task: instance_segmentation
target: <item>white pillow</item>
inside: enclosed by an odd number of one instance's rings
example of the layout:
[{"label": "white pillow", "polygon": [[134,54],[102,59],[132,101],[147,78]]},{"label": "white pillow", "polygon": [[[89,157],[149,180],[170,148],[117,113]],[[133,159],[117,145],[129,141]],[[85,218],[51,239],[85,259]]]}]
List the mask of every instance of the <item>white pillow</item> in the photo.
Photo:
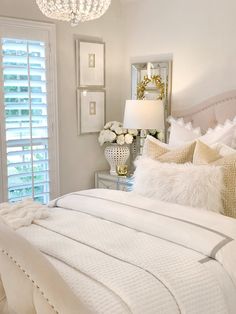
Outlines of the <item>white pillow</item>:
[{"label": "white pillow", "polygon": [[167,119],[171,126],[170,128],[169,145],[173,147],[181,146],[185,144],[187,143],[185,142],[191,142],[195,140],[201,136],[202,135],[201,130],[200,128],[193,129],[191,122],[187,123],[184,122],[183,118],[176,120],[174,118],[170,117]]},{"label": "white pillow", "polygon": [[236,131],[236,117],[231,121],[227,120],[224,125],[219,124],[213,129],[208,129],[207,133],[202,136],[200,128],[193,129],[191,122],[185,124],[183,119],[176,120],[171,117],[167,120],[171,125],[170,130],[169,145],[174,147],[182,145],[197,139],[201,141],[210,146],[217,143],[222,143],[231,147],[235,147]]},{"label": "white pillow", "polygon": [[134,182],[133,191],[144,196],[157,199],[163,201],[194,207],[202,208],[217,212],[223,212],[223,207],[221,194],[224,187],[223,172],[222,168],[218,166],[213,166],[205,165],[197,166],[190,163],[184,164],[162,163],[146,157],[143,157],[136,161],[136,165],[137,167],[134,174]]},{"label": "white pillow", "polygon": [[224,125],[218,125],[213,129],[209,129],[206,133],[206,134],[199,138],[199,140],[210,146],[216,143],[219,143],[224,144],[228,146],[233,147],[235,146],[236,128],[236,119],[232,121],[227,120]]}]

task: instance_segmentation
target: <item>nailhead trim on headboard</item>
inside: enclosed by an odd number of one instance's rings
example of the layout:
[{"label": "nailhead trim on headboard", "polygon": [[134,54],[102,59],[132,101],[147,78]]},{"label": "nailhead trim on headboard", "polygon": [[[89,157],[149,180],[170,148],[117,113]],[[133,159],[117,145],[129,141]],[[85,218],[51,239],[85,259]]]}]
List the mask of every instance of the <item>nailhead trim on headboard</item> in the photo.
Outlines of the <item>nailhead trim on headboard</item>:
[{"label": "nailhead trim on headboard", "polygon": [[188,117],[199,113],[204,111],[212,107],[215,107],[216,105],[225,103],[229,101],[236,100],[236,97],[230,97],[228,98],[227,98],[223,100],[218,101],[213,104],[211,103],[207,106],[198,111],[199,110],[194,111],[191,113],[184,116],[184,117]]},{"label": "nailhead trim on headboard", "polygon": [[3,254],[6,256],[20,269],[32,283],[34,287],[36,287],[39,291],[40,293],[47,302],[52,309],[53,309],[56,314],[60,314],[59,313],[55,308],[54,305],[52,305],[47,297],[46,297],[44,293],[37,284],[31,277],[22,267],[6,250],[2,249],[1,252]]}]

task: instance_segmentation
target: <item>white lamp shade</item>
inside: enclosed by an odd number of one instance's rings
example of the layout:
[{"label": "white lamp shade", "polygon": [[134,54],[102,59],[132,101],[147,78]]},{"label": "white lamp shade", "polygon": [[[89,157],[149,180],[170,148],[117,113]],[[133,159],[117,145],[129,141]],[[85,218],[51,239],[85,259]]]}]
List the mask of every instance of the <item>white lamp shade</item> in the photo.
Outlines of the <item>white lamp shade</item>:
[{"label": "white lamp shade", "polygon": [[127,100],[126,102],[124,116],[123,127],[129,129],[151,129],[164,130],[164,106],[161,100],[152,101],[154,100]]}]

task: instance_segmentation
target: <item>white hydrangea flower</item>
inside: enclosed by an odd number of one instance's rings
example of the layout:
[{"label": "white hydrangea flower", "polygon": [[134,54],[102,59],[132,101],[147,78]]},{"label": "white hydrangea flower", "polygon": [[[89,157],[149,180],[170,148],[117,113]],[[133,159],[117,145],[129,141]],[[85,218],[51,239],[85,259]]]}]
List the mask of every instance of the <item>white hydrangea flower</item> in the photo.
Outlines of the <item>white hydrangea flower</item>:
[{"label": "white hydrangea flower", "polygon": [[130,134],[126,134],[125,137],[125,143],[128,144],[132,144],[133,140],[133,136]]},{"label": "white hydrangea flower", "polygon": [[164,142],[165,138],[165,136],[164,131],[163,133],[162,131],[158,133],[158,138],[159,140]]},{"label": "white hydrangea flower", "polygon": [[118,135],[117,138],[117,144],[120,145],[124,145],[125,143],[125,137],[122,133],[122,135]]},{"label": "white hydrangea flower", "polygon": [[102,146],[104,143],[105,138],[104,137],[104,132],[106,131],[102,130],[99,135],[98,140],[99,144]]},{"label": "white hydrangea flower", "polygon": [[106,137],[107,135],[107,140],[108,142],[112,142],[115,141],[116,138],[116,134],[113,132],[109,130],[107,130]]},{"label": "white hydrangea flower", "polygon": [[151,135],[155,135],[157,132],[157,130],[155,129],[150,129],[149,132]]},{"label": "white hydrangea flower", "polygon": [[120,127],[116,127],[114,130],[117,135],[119,135],[123,134],[123,129]]},{"label": "white hydrangea flower", "polygon": [[136,129],[129,129],[128,132],[130,135],[137,136],[138,134],[138,130]]},{"label": "white hydrangea flower", "polygon": [[[124,134],[128,133],[127,129],[123,129],[122,124],[121,122],[115,121],[111,121],[106,123],[103,129],[100,133],[98,139],[98,141],[101,146],[105,143],[110,143],[119,142],[119,145],[123,145],[125,143]],[[119,136],[119,140],[118,138]]]},{"label": "white hydrangea flower", "polygon": [[112,131],[115,131],[115,129],[122,126],[122,124],[120,122],[116,121],[112,121],[112,124],[110,128]]},{"label": "white hydrangea flower", "polygon": [[100,133],[98,140],[101,146],[105,143],[107,142],[111,143],[115,141],[116,137],[116,134],[113,132],[109,130],[102,130]]},{"label": "white hydrangea flower", "polygon": [[107,129],[110,129],[112,125],[112,122],[107,122],[104,127],[105,131]]}]

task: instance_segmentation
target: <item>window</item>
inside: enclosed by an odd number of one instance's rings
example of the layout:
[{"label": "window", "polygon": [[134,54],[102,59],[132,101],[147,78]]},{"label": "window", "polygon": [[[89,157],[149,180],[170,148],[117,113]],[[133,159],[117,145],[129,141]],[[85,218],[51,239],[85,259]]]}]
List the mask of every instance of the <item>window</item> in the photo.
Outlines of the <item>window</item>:
[{"label": "window", "polygon": [[45,203],[58,195],[58,164],[56,87],[54,37],[54,29],[53,25],[0,18],[0,52],[1,100],[0,120],[1,126],[1,150],[0,154],[1,162],[1,201],[17,201],[30,196],[37,201]]}]

